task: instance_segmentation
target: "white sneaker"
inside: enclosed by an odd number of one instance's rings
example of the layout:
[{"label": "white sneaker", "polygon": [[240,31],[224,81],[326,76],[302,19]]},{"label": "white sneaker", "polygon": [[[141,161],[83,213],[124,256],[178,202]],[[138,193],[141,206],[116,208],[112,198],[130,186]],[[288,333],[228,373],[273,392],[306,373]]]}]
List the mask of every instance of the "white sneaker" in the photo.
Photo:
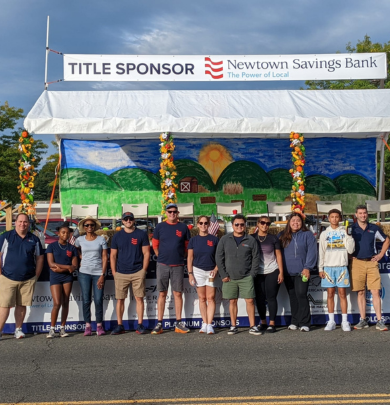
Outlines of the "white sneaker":
[{"label": "white sneaker", "polygon": [[310,332],[310,328],[307,326],[302,326],[300,329],[301,332]]},{"label": "white sneaker", "polygon": [[345,321],[341,323],[341,327],[344,332],[350,332],[351,330],[351,326],[349,322],[347,321]]},{"label": "white sneaker", "polygon": [[336,323],[334,321],[330,321],[330,319],[327,323],[326,327],[324,329],[325,331],[329,331],[337,329],[336,328]]},{"label": "white sneaker", "polygon": [[210,335],[215,333],[214,330],[213,326],[210,324],[208,324],[207,327],[207,334]]},{"label": "white sneaker", "polygon": [[14,337],[17,339],[25,338],[25,334],[23,333],[22,328],[16,328],[15,330]]},{"label": "white sneaker", "polygon": [[64,327],[61,327],[60,330],[59,335],[61,338],[64,337],[69,337],[69,334],[66,332]]},{"label": "white sneaker", "polygon": [[298,330],[298,327],[296,325],[292,324],[288,326],[288,330],[295,330],[293,331]]},{"label": "white sneaker", "polygon": [[199,329],[199,333],[207,333],[207,326],[209,326],[205,323],[202,323],[202,326],[200,330]]},{"label": "white sneaker", "polygon": [[47,339],[51,339],[56,337],[57,334],[56,333],[54,328],[50,328],[50,330],[46,337]]}]

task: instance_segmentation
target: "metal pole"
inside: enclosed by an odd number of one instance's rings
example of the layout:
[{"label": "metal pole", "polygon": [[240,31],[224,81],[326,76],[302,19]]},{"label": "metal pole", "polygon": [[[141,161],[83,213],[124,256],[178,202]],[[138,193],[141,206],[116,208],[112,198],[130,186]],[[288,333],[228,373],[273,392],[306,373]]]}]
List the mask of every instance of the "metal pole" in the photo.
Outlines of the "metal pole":
[{"label": "metal pole", "polygon": [[[384,170],[385,150],[385,145],[382,141],[380,155],[380,174],[378,192],[378,200],[383,200],[384,198]],[[377,215],[377,221],[384,221],[385,213],[382,213],[378,212]],[[382,135],[384,138],[387,134],[383,133]]]},{"label": "metal pole", "polygon": [[49,16],[47,16],[47,26],[46,45],[46,51],[45,70],[45,79],[44,86],[46,91],[48,87],[47,80],[48,62],[49,48]]}]

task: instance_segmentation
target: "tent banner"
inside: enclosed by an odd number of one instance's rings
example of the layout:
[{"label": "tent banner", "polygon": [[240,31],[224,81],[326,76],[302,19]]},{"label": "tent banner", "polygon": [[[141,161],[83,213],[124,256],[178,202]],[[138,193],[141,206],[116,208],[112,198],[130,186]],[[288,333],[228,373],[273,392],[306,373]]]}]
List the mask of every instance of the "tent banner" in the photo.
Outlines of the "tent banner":
[{"label": "tent banner", "polygon": [[264,81],[287,80],[340,80],[363,79],[383,79],[387,77],[387,66],[386,53],[349,53],[345,54],[297,55],[142,55],[98,55],[64,54],[64,81],[219,81]]}]

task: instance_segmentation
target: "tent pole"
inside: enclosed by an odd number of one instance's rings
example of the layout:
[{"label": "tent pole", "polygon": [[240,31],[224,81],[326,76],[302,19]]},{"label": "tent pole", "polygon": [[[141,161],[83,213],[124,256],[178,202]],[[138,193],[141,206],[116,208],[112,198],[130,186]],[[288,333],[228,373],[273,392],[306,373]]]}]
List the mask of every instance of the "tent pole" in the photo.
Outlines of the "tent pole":
[{"label": "tent pole", "polygon": [[[384,198],[384,170],[385,150],[385,145],[382,141],[380,155],[380,174],[378,192],[378,200],[383,200]],[[385,219],[385,213],[382,213],[382,215],[379,211],[377,214],[377,221],[384,221]],[[382,138],[383,137],[387,134],[382,134]]]},{"label": "tent pole", "polygon": [[46,91],[48,87],[47,78],[48,64],[49,46],[49,16],[47,16],[47,26],[46,45],[46,49],[45,68],[45,76],[44,87]]}]

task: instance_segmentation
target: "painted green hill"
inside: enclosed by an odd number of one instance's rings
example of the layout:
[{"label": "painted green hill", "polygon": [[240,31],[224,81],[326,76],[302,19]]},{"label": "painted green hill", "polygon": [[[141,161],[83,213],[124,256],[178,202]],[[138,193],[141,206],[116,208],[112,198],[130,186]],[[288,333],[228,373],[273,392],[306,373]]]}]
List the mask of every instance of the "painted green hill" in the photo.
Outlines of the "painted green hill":
[{"label": "painted green hill", "polygon": [[198,163],[189,159],[179,159],[175,160],[176,170],[178,174],[177,179],[178,183],[182,178],[189,177],[196,177],[198,181],[198,185],[201,185],[210,191],[215,191],[215,186],[208,172]]},{"label": "painted green hill", "polygon": [[160,176],[146,170],[135,168],[127,168],[125,169],[121,169],[111,174],[110,177],[125,190],[133,191],[154,190],[160,190]]},{"label": "painted green hill", "polygon": [[329,177],[322,175],[312,175],[306,177],[306,193],[321,195],[329,195],[338,194],[338,189],[334,183]]},{"label": "painted green hill", "polygon": [[217,181],[217,189],[222,190],[225,183],[232,182],[240,183],[244,188],[254,188],[263,189],[272,188],[272,184],[270,179],[267,173],[257,164],[253,162],[243,160],[241,161],[237,161],[232,163],[228,166],[224,170],[219,177]]},{"label": "painted green hill", "polygon": [[292,177],[288,170],[286,169],[279,168],[270,171],[267,173],[272,183],[273,188],[275,188],[283,190],[290,190],[292,186]]},{"label": "painted green hill", "polygon": [[86,169],[70,168],[68,169],[62,169],[60,178],[62,190],[71,189],[95,189],[105,191],[121,191],[121,187],[111,178],[105,174],[97,171]]},{"label": "painted green hill", "polygon": [[363,177],[359,175],[355,174],[345,174],[337,177],[333,180],[338,189],[338,194],[347,194],[352,193],[359,194],[363,194],[376,197],[376,191],[374,187]]}]

